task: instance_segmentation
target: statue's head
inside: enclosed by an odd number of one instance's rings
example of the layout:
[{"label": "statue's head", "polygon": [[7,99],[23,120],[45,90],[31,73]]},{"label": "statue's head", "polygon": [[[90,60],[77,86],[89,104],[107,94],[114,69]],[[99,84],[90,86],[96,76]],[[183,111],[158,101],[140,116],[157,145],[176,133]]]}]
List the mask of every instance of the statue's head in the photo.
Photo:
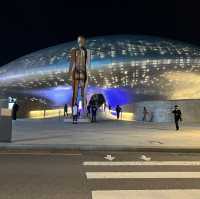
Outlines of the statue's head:
[{"label": "statue's head", "polygon": [[81,36],[79,36],[77,40],[79,47],[84,47],[86,42],[86,41],[85,37]]}]

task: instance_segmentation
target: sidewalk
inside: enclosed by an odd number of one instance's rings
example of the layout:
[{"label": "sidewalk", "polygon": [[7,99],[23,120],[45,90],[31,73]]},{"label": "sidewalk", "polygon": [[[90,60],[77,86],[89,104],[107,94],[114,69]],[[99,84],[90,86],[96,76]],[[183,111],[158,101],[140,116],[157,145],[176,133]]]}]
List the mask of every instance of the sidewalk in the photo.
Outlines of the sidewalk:
[{"label": "sidewalk", "polygon": [[118,121],[114,120],[100,121],[97,123],[81,123],[77,124],[65,123],[61,120],[55,119],[47,119],[43,120],[22,120],[16,121],[13,125],[13,136],[12,143],[0,143],[0,149],[68,149],[91,150],[140,150],[144,149],[149,150],[200,150],[200,124],[185,124],[181,126],[181,130],[177,132],[173,124],[165,124],[167,123],[160,124],[133,122]]}]

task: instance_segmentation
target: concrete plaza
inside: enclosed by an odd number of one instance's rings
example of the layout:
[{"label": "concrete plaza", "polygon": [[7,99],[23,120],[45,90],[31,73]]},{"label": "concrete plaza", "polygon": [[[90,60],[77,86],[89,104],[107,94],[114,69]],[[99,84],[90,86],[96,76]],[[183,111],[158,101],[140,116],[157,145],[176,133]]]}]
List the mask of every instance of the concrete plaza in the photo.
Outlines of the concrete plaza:
[{"label": "concrete plaza", "polygon": [[95,123],[77,123],[79,124],[66,123],[61,120],[55,119],[31,120],[25,119],[27,120],[18,120],[13,123],[13,134],[12,143],[0,143],[1,148],[41,148],[75,149],[88,150],[106,150],[104,149],[113,150],[125,150],[141,148],[168,149],[200,149],[200,124],[182,124],[180,132],[175,130],[174,124],[168,123],[151,123],[133,122],[110,120],[106,120]]}]

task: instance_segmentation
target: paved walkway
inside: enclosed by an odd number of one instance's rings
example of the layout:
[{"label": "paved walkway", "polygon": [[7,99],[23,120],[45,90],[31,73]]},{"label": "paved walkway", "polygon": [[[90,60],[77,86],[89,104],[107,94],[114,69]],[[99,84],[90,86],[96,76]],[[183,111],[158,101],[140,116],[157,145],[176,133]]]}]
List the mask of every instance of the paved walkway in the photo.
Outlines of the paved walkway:
[{"label": "paved walkway", "polygon": [[200,124],[183,124],[180,131],[174,131],[174,124],[155,124],[151,123],[129,122],[112,120],[102,121],[95,123],[81,123],[77,124],[65,123],[61,120],[55,119],[47,119],[45,120],[18,120],[13,125],[13,142],[8,144],[6,143],[1,143],[0,147],[39,147],[85,149],[124,149],[147,148],[192,148],[190,149],[200,148]]}]

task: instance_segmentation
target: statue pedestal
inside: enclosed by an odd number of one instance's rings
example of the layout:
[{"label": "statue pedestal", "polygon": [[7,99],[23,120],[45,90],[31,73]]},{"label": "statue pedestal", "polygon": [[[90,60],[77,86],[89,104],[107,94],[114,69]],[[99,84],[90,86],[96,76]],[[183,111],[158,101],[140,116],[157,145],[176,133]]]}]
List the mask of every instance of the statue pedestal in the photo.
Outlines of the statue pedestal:
[{"label": "statue pedestal", "polygon": [[[78,123],[89,123],[90,122],[90,118],[87,116],[86,112],[80,112],[80,114],[77,120]],[[72,123],[73,121],[73,117],[72,116],[70,117],[66,118],[68,117],[64,118],[64,122],[68,123]]]},{"label": "statue pedestal", "polygon": [[[78,118],[77,123],[90,123],[90,119],[88,118]],[[64,121],[66,123],[73,123],[73,119],[71,118],[65,118]]]}]

